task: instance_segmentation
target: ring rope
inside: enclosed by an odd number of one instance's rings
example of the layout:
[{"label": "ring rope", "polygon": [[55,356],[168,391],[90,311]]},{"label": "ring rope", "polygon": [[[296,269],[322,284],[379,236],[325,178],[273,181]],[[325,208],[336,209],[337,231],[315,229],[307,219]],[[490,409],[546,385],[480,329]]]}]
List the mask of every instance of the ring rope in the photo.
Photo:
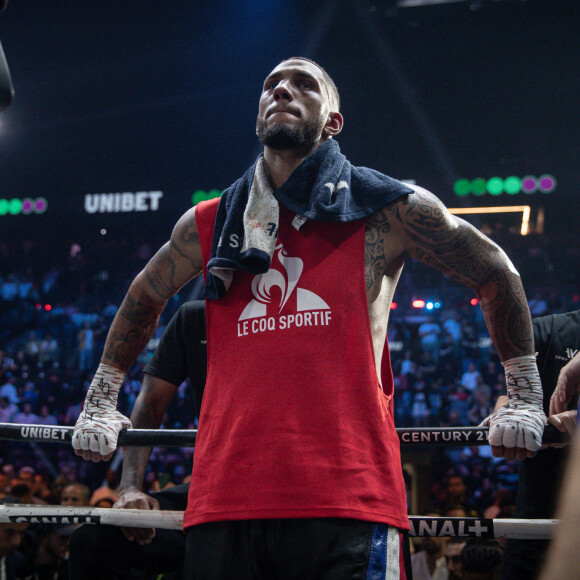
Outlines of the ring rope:
[{"label": "ring rope", "polygon": [[[411,428],[397,428],[396,430],[402,445],[434,445],[457,446],[488,445],[488,427],[470,426],[469,427]],[[197,430],[147,429],[129,429],[119,432],[118,442],[119,446],[161,446],[194,447]],[[71,443],[74,427],[68,426],[52,426],[6,423],[0,423],[0,440],[35,442]],[[569,437],[549,424],[545,427],[542,442],[548,444],[556,444],[569,442]]]},{"label": "ring rope", "polygon": [[[149,510],[39,505],[5,504],[0,506],[0,523],[11,522],[37,524],[87,524],[108,525],[137,528],[153,528],[182,530],[184,511]],[[459,537],[533,539],[550,539],[559,521],[554,519],[510,519],[453,518],[410,516],[410,535],[414,537]]]}]

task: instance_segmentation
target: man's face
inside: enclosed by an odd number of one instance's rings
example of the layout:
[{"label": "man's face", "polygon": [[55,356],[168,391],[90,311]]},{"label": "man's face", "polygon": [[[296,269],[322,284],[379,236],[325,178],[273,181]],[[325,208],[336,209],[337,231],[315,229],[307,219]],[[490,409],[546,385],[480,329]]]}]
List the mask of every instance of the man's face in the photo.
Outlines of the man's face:
[{"label": "man's face", "polygon": [[78,506],[82,506],[86,505],[85,497],[83,495],[82,491],[76,486],[68,486],[64,488],[61,497],[61,505]]},{"label": "man's face", "polygon": [[445,556],[449,577],[448,575],[449,580],[462,580],[462,572],[461,559],[460,555],[465,543],[447,543],[445,550]]},{"label": "man's face", "polygon": [[448,489],[450,496],[454,497],[458,497],[462,495],[465,491],[466,487],[461,478],[457,477],[450,477],[448,484]]},{"label": "man's face", "polygon": [[28,525],[24,523],[5,523],[0,525],[0,557],[8,556],[17,550],[21,543],[23,535]]},{"label": "man's face", "polygon": [[296,59],[281,62],[266,78],[260,100],[256,131],[261,142],[272,149],[285,150],[311,146],[318,142],[331,112],[327,86],[321,70],[311,63]]},{"label": "man's face", "polygon": [[57,560],[61,560],[65,558],[69,548],[70,540],[70,535],[62,535],[57,533],[53,533],[49,535],[46,546],[47,551]]}]

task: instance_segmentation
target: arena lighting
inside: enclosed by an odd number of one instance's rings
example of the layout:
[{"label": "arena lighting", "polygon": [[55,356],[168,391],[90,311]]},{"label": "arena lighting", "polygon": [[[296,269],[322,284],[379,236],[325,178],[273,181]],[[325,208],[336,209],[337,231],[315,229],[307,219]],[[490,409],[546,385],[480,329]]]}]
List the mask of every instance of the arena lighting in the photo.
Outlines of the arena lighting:
[{"label": "arena lighting", "polygon": [[412,306],[415,308],[425,308],[426,304],[424,300],[417,299],[412,301]]},{"label": "arena lighting", "polygon": [[527,235],[529,230],[529,220],[531,207],[526,205],[524,206],[508,206],[486,207],[460,208],[449,208],[449,211],[453,214],[457,215],[462,214],[479,214],[502,213],[515,213],[522,212],[522,222],[520,231],[521,235]]},{"label": "arena lighting", "polygon": [[215,189],[212,189],[208,191],[202,190],[197,190],[192,194],[191,199],[193,205],[197,205],[199,202],[219,197],[222,195],[223,191]]},{"label": "arena lighting", "polygon": [[531,175],[527,175],[523,177],[513,176],[509,176],[504,178],[496,176],[487,179],[482,177],[477,177],[473,179],[460,178],[453,184],[453,190],[456,195],[460,197],[464,197],[469,195],[482,196],[488,193],[493,196],[497,196],[505,193],[509,195],[515,195],[520,193],[531,194],[539,192],[546,194],[552,193],[556,189],[557,181],[553,175],[547,174],[543,174],[538,177]]},{"label": "arena lighting", "polygon": [[0,199],[0,216],[11,215],[17,215],[22,214],[26,215],[31,214],[41,214],[46,212],[48,205],[46,198],[40,197],[35,199],[27,198],[21,199],[17,198],[9,199]]}]

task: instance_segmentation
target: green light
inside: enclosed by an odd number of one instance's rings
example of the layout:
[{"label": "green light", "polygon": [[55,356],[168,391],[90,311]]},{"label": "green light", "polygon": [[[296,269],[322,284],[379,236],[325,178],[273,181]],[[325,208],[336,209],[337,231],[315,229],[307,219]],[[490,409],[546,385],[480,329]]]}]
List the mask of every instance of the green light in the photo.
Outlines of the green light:
[{"label": "green light", "polygon": [[486,180],[482,178],[475,178],[471,183],[471,190],[473,195],[478,196],[484,195],[486,191]]},{"label": "green light", "polygon": [[8,211],[11,215],[16,215],[20,213],[22,209],[22,200],[15,198],[11,200],[10,199]]},{"label": "green light", "polygon": [[470,184],[469,180],[465,179],[460,179],[455,182],[453,187],[454,193],[458,196],[463,197],[469,195],[470,191]]},{"label": "green light", "polygon": [[521,179],[515,176],[510,176],[505,179],[503,185],[505,192],[511,195],[518,194],[521,190]]},{"label": "green light", "polygon": [[212,199],[221,196],[221,190],[213,189],[206,192],[205,190],[198,190],[193,193],[191,198],[193,206],[200,202],[206,200]]},{"label": "green light", "polygon": [[0,199],[0,216],[4,216],[8,213],[9,205],[9,204],[8,200],[4,199]]},{"label": "green light", "polygon": [[499,195],[503,193],[503,180],[499,177],[493,177],[488,180],[487,185],[487,190],[491,195],[495,196]]}]

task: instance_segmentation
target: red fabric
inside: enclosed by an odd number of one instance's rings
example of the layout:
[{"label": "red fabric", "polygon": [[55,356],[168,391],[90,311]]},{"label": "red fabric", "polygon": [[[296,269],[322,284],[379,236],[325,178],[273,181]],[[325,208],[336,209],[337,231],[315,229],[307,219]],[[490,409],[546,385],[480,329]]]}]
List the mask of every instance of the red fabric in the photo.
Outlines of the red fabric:
[{"label": "red fabric", "polygon": [[[365,287],[364,258],[364,221],[333,223],[307,221],[298,232],[290,225],[294,215],[281,206],[277,246],[269,273],[260,277],[236,270],[231,288],[223,299],[207,301],[208,372],[201,412],[188,505],[183,527],[213,521],[266,518],[341,517],[380,522],[409,529],[397,434],[394,428],[392,409],[393,380],[387,352],[382,360],[385,392],[381,390],[375,368]],[[197,205],[196,218],[205,264],[209,258],[218,199]]]}]

